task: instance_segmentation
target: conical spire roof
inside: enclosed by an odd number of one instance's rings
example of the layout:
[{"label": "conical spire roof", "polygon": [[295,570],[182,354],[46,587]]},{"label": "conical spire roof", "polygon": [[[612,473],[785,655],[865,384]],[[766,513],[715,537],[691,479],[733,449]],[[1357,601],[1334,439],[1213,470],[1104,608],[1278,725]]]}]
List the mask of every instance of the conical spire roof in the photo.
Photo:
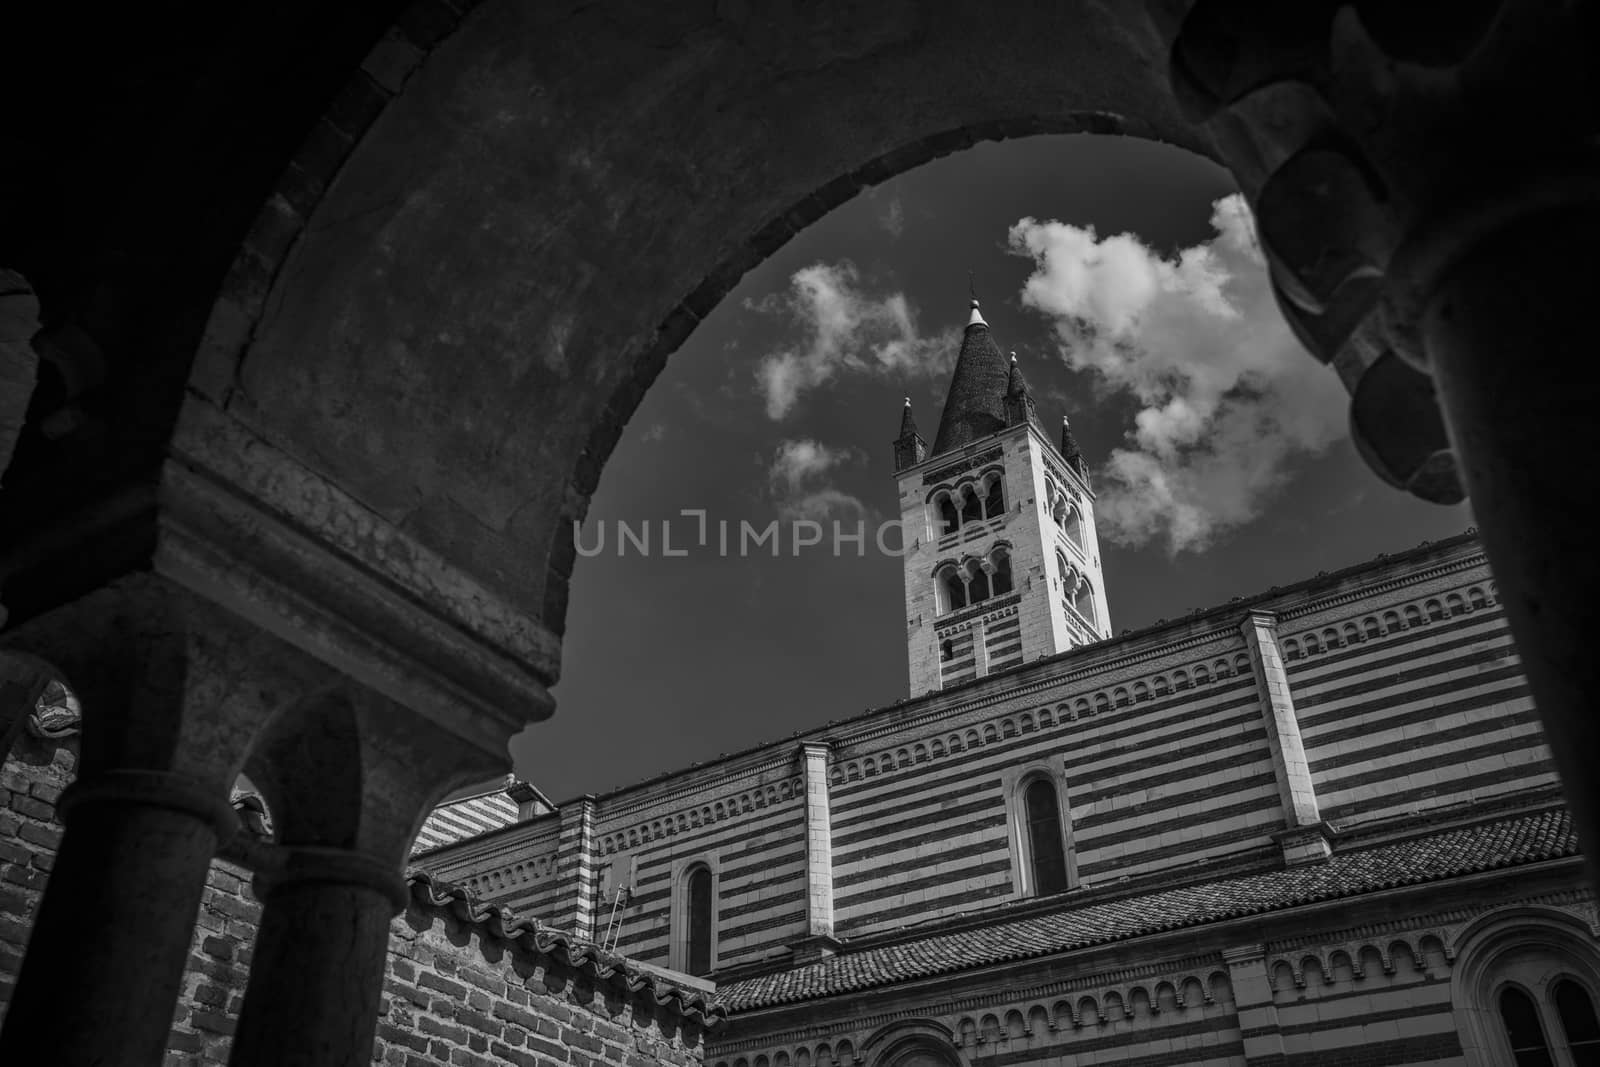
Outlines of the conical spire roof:
[{"label": "conical spire roof", "polygon": [[1007,424],[1006,397],[1010,381],[1010,363],[995,342],[974,298],[971,303],[971,311],[932,451],[935,455],[955,449],[1004,429]]},{"label": "conical spire roof", "polygon": [[1008,397],[1023,397],[1029,395],[1029,389],[1014,350],[1010,355],[1010,365],[1007,392]]},{"label": "conical spire roof", "polygon": [[1070,427],[1070,423],[1067,416],[1063,414],[1061,433],[1061,454],[1068,464],[1076,468],[1087,478],[1088,472],[1087,464],[1084,459],[1080,448]]},{"label": "conical spire roof", "polygon": [[914,417],[910,398],[906,396],[904,405],[900,433],[901,439],[920,435]]}]

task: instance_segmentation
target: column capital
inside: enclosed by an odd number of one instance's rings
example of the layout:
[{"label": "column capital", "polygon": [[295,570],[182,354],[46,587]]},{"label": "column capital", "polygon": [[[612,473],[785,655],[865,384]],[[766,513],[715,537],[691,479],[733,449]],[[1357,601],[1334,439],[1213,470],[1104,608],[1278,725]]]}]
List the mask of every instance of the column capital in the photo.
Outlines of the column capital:
[{"label": "column capital", "polygon": [[1245,612],[1240,621],[1239,628],[1246,633],[1257,630],[1265,629],[1275,631],[1279,620],[1278,613],[1263,609],[1250,609]]},{"label": "column capital", "polygon": [[799,747],[802,755],[807,758],[816,758],[827,759],[831,758],[832,744],[826,741],[807,741],[801,743]]},{"label": "column capital", "polygon": [[1265,946],[1259,943],[1230,946],[1221,950],[1220,955],[1225,964],[1231,968],[1265,960]]},{"label": "column capital", "polygon": [[192,815],[210,824],[222,841],[230,838],[239,828],[238,816],[224,794],[219,794],[211,785],[177,773],[158,771],[122,769],[100,772],[89,778],[79,778],[65,789],[58,803],[58,811],[64,823],[70,823],[75,812],[90,805],[109,804],[116,806],[131,804],[145,807],[166,809]]},{"label": "column capital", "polygon": [[257,872],[253,880],[257,894],[264,903],[284,891],[320,884],[371,889],[387,898],[397,915],[404,910],[410,898],[405,877],[393,863],[381,858],[344,848],[302,845],[281,847],[271,850],[271,863]]}]

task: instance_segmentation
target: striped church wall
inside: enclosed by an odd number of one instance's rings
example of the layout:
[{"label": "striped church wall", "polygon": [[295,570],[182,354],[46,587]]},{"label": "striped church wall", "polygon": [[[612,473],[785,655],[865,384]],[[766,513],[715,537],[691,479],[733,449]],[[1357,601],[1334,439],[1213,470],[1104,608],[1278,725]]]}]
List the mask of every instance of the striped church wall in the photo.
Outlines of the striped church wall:
[{"label": "striped church wall", "polygon": [[1190,960],[1161,962],[1122,972],[1087,970],[1071,981],[1050,983],[1025,992],[1014,988],[996,991],[979,986],[957,994],[953,1003],[938,1003],[843,1018],[835,1030],[796,1042],[738,1027],[711,1036],[706,1061],[712,1067],[857,1067],[865,1061],[860,1051],[886,1023],[909,1017],[935,1020],[967,1062],[985,1067],[1038,1064],[1053,1067],[1082,1067],[1112,1063],[1154,1067],[1245,1067],[1243,1038],[1226,968],[1216,961]]},{"label": "striped church wall", "polygon": [[1333,945],[1313,943],[1268,954],[1267,975],[1275,1026],[1288,1062],[1317,1067],[1364,1063],[1423,1065],[1461,1064],[1462,1047],[1452,997],[1452,964],[1438,933],[1416,931]]},{"label": "striped church wall", "polygon": [[968,629],[937,635],[940,643],[941,684],[946,687],[962,684],[974,680],[977,676],[977,648],[972,630]]},{"label": "striped church wall", "polygon": [[[1251,1063],[1344,1067],[1372,1064],[1414,1067],[1457,1067],[1464,1062],[1451,988],[1456,959],[1443,940],[1455,914],[1345,930],[1323,928],[1284,942],[1236,946],[1232,965],[1221,952],[1181,958],[1111,956],[1098,967],[1091,961],[1069,968],[1018,964],[1001,977],[936,990],[929,1001],[899,1000],[878,1012],[840,1011],[831,1026],[812,1026],[795,1036],[793,1015],[776,1017],[776,1033],[761,1033],[761,1018],[711,1037],[706,1060],[713,1067],[856,1067],[864,1061],[859,1050],[893,1019],[924,1018],[937,1021],[967,1062],[985,1067],[1079,1067],[1112,1063],[1156,1067],[1243,1067]],[[814,1011],[806,1021],[829,1018]]]},{"label": "striped church wall", "polygon": [[457,882],[480,897],[557,925],[564,925],[569,917],[561,914],[563,868],[559,861],[560,817],[554,813],[478,840],[471,840],[421,859],[421,865],[440,878]]},{"label": "striped church wall", "polygon": [[988,622],[985,627],[984,638],[987,672],[991,673],[1020,665],[1023,658],[1020,618],[1014,613],[1006,617]]},{"label": "striped church wall", "polygon": [[1091,885],[1264,849],[1283,822],[1253,678],[1238,634],[1228,629],[1201,641],[1188,657],[1144,665],[1136,679],[1123,670],[1056,689],[1045,706],[1005,707],[942,722],[936,737],[916,722],[856,744],[836,742],[831,785],[835,921],[841,935],[852,936],[999,903],[1016,895],[1006,804],[1006,785],[1017,769],[1044,763],[1062,768],[1081,882]]},{"label": "striped church wall", "polygon": [[[596,825],[602,886],[607,882],[603,868],[618,872],[631,868],[635,879],[630,902],[621,912],[617,950],[643,962],[667,965],[671,958],[674,879],[690,862],[703,861],[713,870],[716,901],[714,956],[719,966],[757,959],[780,950],[806,934],[806,901],[804,795],[793,759],[772,764],[785,776],[776,779],[769,770],[756,785],[715,795],[703,790],[689,793],[697,805],[688,809],[674,804],[672,796],[651,797],[646,789],[625,808],[602,801],[598,807]],[[597,925],[603,930],[612,906],[609,897],[597,904]]]},{"label": "striped church wall", "polygon": [[1304,744],[1323,818],[1336,822],[1353,823],[1482,800],[1503,794],[1556,787],[1557,779],[1522,668],[1486,569],[1480,565],[1466,571],[1279,626]]}]

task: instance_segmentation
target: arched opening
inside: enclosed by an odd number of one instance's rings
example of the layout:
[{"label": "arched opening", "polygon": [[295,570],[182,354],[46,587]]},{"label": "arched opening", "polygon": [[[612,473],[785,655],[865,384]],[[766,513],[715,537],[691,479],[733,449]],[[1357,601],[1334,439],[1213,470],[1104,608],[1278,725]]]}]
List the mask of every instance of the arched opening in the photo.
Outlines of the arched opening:
[{"label": "arched opening", "polygon": [[1600,1062],[1600,1020],[1597,1016],[1594,995],[1575,979],[1563,978],[1555,983],[1552,990],[1552,999],[1562,1034],[1577,1067],[1593,1067]]},{"label": "arched opening", "polygon": [[1568,915],[1539,908],[1517,908],[1487,915],[1466,931],[1451,970],[1452,1000],[1469,1067],[1496,1067],[1500,1065],[1570,1067],[1591,1062],[1600,1054],[1600,1026],[1596,1023],[1595,1006],[1600,988],[1600,954],[1583,925]]},{"label": "arched opening", "polygon": [[937,573],[938,607],[940,615],[965,608],[968,604],[968,583],[961,568],[952,563],[943,565]]},{"label": "arched opening", "polygon": [[714,932],[715,928],[714,881],[713,873],[708,865],[701,862],[688,868],[682,879],[682,898],[680,913],[678,958],[682,962],[678,965],[688,974],[702,977],[711,974],[714,964]]},{"label": "arched opening", "polygon": [[1037,896],[1052,895],[1069,889],[1067,857],[1056,789],[1050,778],[1039,776],[1029,782],[1024,792],[1024,805],[1027,823],[1028,857],[1032,889]]},{"label": "arched opening", "polygon": [[942,492],[935,499],[935,503],[940,525],[939,532],[941,536],[947,536],[958,532],[961,521],[960,514],[949,492]]},{"label": "arched opening", "polygon": [[989,557],[989,580],[991,595],[997,597],[1010,593],[1013,589],[1013,580],[1010,550],[1002,546],[995,549]]},{"label": "arched opening", "polygon": [[1506,986],[1499,996],[1499,1011],[1516,1067],[1553,1067],[1554,1062],[1538,1011],[1532,998],[1523,990],[1515,986]]},{"label": "arched opening", "polygon": [[1093,587],[1087,578],[1081,578],[1073,597],[1072,606],[1076,613],[1089,623],[1093,627],[1098,625],[1098,621],[1094,591]]},{"label": "arched opening", "polygon": [[1084,539],[1082,519],[1078,510],[1075,506],[1063,503],[1060,525],[1069,541],[1081,551],[1084,547]]},{"label": "arched opening", "polygon": [[987,520],[1002,517],[1006,512],[1003,479],[998,473],[989,476],[986,482],[986,493],[984,503],[984,515]]}]

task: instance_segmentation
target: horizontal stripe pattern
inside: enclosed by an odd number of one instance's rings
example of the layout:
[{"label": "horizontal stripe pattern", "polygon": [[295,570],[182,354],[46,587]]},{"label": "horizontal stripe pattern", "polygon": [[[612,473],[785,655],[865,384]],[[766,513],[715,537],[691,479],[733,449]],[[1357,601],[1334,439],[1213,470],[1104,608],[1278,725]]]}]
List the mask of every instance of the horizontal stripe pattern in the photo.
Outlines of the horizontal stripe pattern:
[{"label": "horizontal stripe pattern", "polygon": [[[720,966],[769,955],[804,936],[806,928],[805,814],[803,796],[794,795],[732,819],[692,827],[628,851],[638,859],[637,878],[630,902],[618,911],[621,929],[615,950],[643,962],[665,965],[670,962],[673,901],[673,863],[704,858],[714,866],[716,891],[715,956]],[[607,820],[602,812],[596,823],[597,837],[632,826],[632,819]],[[608,898],[597,903],[597,924],[603,928],[611,915]],[[599,857],[600,869],[613,862],[626,862],[625,857]]]},{"label": "horizontal stripe pattern", "polygon": [[1557,780],[1523,672],[1499,606],[1485,606],[1360,638],[1288,664],[1302,738],[1323,818],[1356,823],[1487,799],[1496,795],[1551,786]]},{"label": "horizontal stripe pattern", "polygon": [[848,936],[948,915],[1008,899],[1016,893],[1004,782],[1007,772],[1021,766],[1056,764],[1063,769],[1080,880],[1091,885],[1259,849],[1281,824],[1274,773],[1252,679],[1234,676],[1202,689],[1191,689],[1052,728],[1002,737],[891,775],[832,784],[835,926]]}]

